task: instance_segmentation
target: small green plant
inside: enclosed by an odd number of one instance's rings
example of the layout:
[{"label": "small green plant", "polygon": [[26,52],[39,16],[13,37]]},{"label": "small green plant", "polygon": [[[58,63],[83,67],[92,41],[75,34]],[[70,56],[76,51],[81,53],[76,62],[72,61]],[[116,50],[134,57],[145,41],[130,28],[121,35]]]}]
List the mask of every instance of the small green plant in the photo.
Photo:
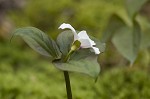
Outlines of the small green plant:
[{"label": "small green plant", "polygon": [[105,42],[111,40],[114,45],[120,54],[124,56],[127,60],[129,60],[131,65],[134,63],[138,55],[140,50],[146,49],[150,47],[150,33],[148,33],[150,28],[150,25],[148,21],[145,17],[140,14],[140,11],[143,5],[149,1],[147,0],[125,0],[125,9],[121,9],[111,15],[110,19],[106,28],[104,32],[103,31],[102,41]]},{"label": "small green plant", "polygon": [[38,29],[34,27],[28,27],[20,28],[14,31],[13,34],[12,38],[15,36],[19,36],[33,49],[42,55],[49,57],[49,60],[53,63],[55,67],[63,71],[64,73],[65,80],[66,84],[67,94],[68,99],[72,99],[72,94],[71,90],[69,74],[68,71],[83,73],[93,77],[96,81],[100,71],[100,67],[97,61],[97,58],[99,54],[105,50],[105,43],[102,43],[97,39],[91,36],[88,36],[86,32],[87,31],[79,31],[79,34],[70,24],[66,24],[64,23],[58,28],[61,29],[65,29],[67,28],[72,30],[67,30],[58,35],[57,40],[55,41],[51,38],[48,37],[45,33]]},{"label": "small green plant", "polygon": [[[105,31],[103,33],[102,40],[104,43],[101,42],[97,39],[91,36],[87,35],[86,31],[77,31],[69,24],[64,23],[60,25],[59,29],[71,29],[69,30],[63,31],[62,33],[58,35],[56,41],[51,38],[48,37],[45,33],[38,29],[34,27],[28,27],[20,28],[16,30],[13,32],[13,36],[18,36],[22,37],[25,42],[33,49],[42,55],[43,55],[49,58],[49,59],[55,67],[64,72],[64,79],[65,77],[67,95],[68,99],[72,99],[72,95],[70,82],[69,73],[67,72],[74,72],[83,73],[92,77],[93,77],[96,81],[100,72],[100,67],[97,61],[97,58],[100,53],[104,52],[105,48],[105,42],[111,40],[114,45],[118,51],[120,53],[128,60],[129,60],[131,65],[134,63],[138,55],[138,54],[141,49],[145,49],[150,47],[150,38],[149,40],[150,34],[149,36],[150,25],[144,18],[144,17],[139,14],[139,12],[141,8],[148,0],[127,0],[126,3],[125,9],[122,9],[116,13],[113,13],[110,19]],[[89,15],[93,15],[95,14],[91,14]],[[89,18],[86,19],[89,20]],[[110,85],[109,82],[108,85]],[[80,18],[83,19],[85,18]],[[97,21],[96,22],[99,24]]]}]

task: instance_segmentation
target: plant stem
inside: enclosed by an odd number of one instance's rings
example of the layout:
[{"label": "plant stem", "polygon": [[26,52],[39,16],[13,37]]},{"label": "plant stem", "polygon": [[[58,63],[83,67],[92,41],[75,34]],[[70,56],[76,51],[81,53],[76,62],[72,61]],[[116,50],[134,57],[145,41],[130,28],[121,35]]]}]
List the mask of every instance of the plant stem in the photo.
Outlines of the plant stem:
[{"label": "plant stem", "polygon": [[71,88],[69,75],[68,71],[64,71],[64,74],[66,86],[67,95],[67,99],[72,99],[72,93]]},{"label": "plant stem", "polygon": [[[67,99],[72,99],[72,93],[71,88],[69,75],[68,71],[64,71],[64,75],[66,87],[67,95]],[[65,58],[64,61],[65,62],[67,62],[70,56],[73,52],[71,49]]]}]

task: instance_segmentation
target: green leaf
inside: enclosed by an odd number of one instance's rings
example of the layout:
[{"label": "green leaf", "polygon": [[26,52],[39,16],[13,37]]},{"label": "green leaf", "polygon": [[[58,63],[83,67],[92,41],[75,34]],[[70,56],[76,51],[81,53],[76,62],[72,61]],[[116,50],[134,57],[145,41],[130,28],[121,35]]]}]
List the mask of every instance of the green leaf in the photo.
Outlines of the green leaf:
[{"label": "green leaf", "polygon": [[81,49],[79,50],[74,52],[73,55],[72,54],[70,60],[74,60],[79,61],[77,60],[83,59],[91,55],[95,55],[95,53],[93,53],[89,50],[91,49]]},{"label": "green leaf", "polygon": [[123,26],[125,26],[125,24],[123,20],[119,15],[115,14],[113,14],[110,18],[110,19],[107,26],[106,27],[105,31],[103,33],[102,38],[102,42],[107,42],[109,39],[110,41],[110,39],[114,34],[114,32],[115,34],[117,30]]},{"label": "green leaf", "polygon": [[134,62],[137,56],[139,50],[140,42],[141,32],[139,24],[135,21],[132,23],[134,23],[134,27],[132,28],[125,26],[127,27],[123,27],[117,31],[117,32],[112,39],[112,41],[115,46],[122,55],[131,62],[131,64]]},{"label": "green leaf", "polygon": [[126,6],[129,16],[132,18],[138,13],[141,8],[148,0],[126,0]]},{"label": "green leaf", "polygon": [[15,36],[19,36],[22,37],[25,42],[33,49],[39,53],[45,56],[47,56],[51,58],[53,61],[53,59],[57,59],[61,58],[61,54],[58,47],[55,42],[55,41],[48,37],[45,33],[38,29],[33,27],[23,27],[25,28],[20,28],[15,30],[13,33],[12,39],[14,35]]},{"label": "green leaf", "polygon": [[57,39],[57,43],[59,46],[60,50],[64,56],[66,56],[70,50],[72,44],[74,39],[74,36],[72,32],[73,31],[67,30],[63,32],[58,35]]},{"label": "green leaf", "polygon": [[133,20],[134,27],[133,28],[133,48],[135,49],[133,49],[136,55],[137,55],[140,48],[141,40],[141,28],[139,24],[136,20]]},{"label": "green leaf", "polygon": [[[84,51],[86,52],[87,50],[81,50],[83,51],[76,53],[67,63],[63,63],[60,61],[56,61],[52,63],[59,69],[64,71],[68,71],[82,73],[86,74],[96,79],[97,79],[98,76],[100,71],[100,67],[97,61],[97,56],[93,54],[94,55],[86,56],[90,53],[83,53]],[[83,55],[78,55],[81,54]]]}]

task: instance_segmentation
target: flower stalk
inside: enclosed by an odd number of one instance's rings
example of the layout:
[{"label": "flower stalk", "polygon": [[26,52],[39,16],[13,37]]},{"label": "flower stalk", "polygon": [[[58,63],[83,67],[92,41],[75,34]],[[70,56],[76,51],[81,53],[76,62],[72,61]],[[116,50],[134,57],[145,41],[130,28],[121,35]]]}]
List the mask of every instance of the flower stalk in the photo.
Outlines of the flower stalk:
[{"label": "flower stalk", "polygon": [[72,99],[72,94],[70,82],[70,79],[68,71],[64,71],[64,75],[66,86],[67,95],[67,99]]},{"label": "flower stalk", "polygon": [[[64,75],[66,87],[67,97],[67,99],[72,99],[72,92],[71,88],[70,79],[68,71],[64,71]],[[70,56],[74,51],[72,50],[70,50],[66,57],[65,56],[64,62],[67,62],[69,60]]]}]

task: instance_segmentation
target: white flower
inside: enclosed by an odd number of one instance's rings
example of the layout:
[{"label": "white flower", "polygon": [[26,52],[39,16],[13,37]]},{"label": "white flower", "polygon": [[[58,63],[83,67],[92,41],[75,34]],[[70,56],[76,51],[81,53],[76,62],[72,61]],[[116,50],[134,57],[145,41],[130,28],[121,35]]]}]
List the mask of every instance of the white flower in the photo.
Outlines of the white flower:
[{"label": "white flower", "polygon": [[86,32],[87,31],[82,30],[84,31],[80,31],[77,35],[77,33],[73,27],[69,24],[64,23],[60,25],[59,29],[67,29],[65,28],[71,29],[74,35],[74,41],[78,40],[79,41],[81,42],[81,46],[79,47],[84,48],[91,48],[91,51],[94,52],[96,53],[94,54],[100,54],[100,50],[96,47],[93,47],[97,44],[92,40],[90,39]]}]

